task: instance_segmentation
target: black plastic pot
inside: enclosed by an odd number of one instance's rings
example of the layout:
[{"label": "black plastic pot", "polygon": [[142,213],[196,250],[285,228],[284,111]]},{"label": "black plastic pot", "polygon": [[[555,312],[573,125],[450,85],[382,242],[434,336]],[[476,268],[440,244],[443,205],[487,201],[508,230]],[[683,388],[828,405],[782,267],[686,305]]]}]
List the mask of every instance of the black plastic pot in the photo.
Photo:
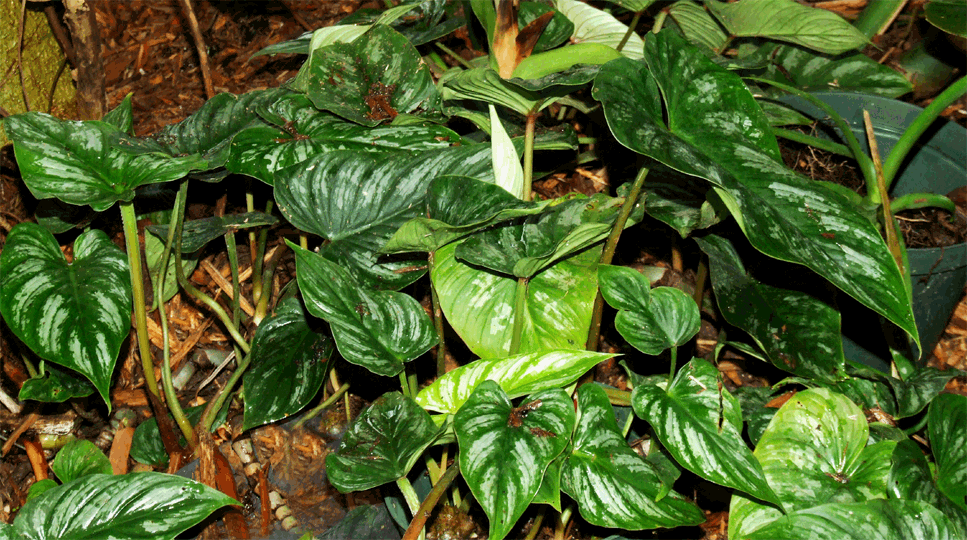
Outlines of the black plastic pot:
[{"label": "black plastic pot", "polygon": [[[963,291],[967,277],[967,243],[943,248],[909,249],[914,313],[924,352],[922,358],[927,358],[938,341]],[[891,197],[912,193],[946,194],[967,184],[967,130],[952,122],[939,119],[919,140],[901,168],[891,192]],[[865,149],[866,139],[863,118],[863,109],[870,113],[881,157],[885,159],[908,125],[912,123],[922,109],[907,103],[882,97],[862,94],[825,92],[813,94],[829,105],[846,120]],[[846,358],[888,373],[890,368],[890,354],[876,314],[853,301],[842,302],[844,345]],[[802,99],[793,97],[782,100],[807,116],[816,119],[825,119],[825,113]],[[908,351],[906,356],[915,360],[913,351]]]}]

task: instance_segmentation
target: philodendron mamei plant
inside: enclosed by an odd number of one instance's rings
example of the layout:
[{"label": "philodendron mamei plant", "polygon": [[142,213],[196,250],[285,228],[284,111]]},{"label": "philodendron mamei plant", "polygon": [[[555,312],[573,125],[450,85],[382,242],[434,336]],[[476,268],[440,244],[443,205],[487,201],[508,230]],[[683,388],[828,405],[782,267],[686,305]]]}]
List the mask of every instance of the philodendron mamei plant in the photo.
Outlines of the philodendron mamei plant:
[{"label": "philodendron mamei plant", "polygon": [[[575,512],[592,525],[629,531],[695,525],[706,520],[701,508],[674,488],[683,471],[732,490],[729,538],[812,538],[818,535],[895,538],[955,537],[967,531],[966,398],[938,394],[953,374],[919,367],[895,377],[850,368],[843,357],[837,310],[807,293],[758,280],[744,265],[748,251],[806,267],[918,340],[902,275],[875,224],[841,193],[785,168],[768,118],[745,82],[722,61],[673,25],[649,34],[627,55],[622,47],[561,45],[581,31],[568,13],[575,3],[561,0],[552,6],[470,1],[487,35],[487,61],[434,78],[415,42],[453,24],[443,2],[429,1],[391,9],[378,19],[321,30],[301,45],[309,55],[298,76],[283,88],[217,96],[186,120],[146,139],[132,136],[130,100],[100,121],[67,122],[34,112],[4,119],[24,181],[35,196],[106,213],[119,206],[127,252],[62,205],[45,206],[43,219],[14,227],[0,255],[0,312],[11,330],[39,360],[19,397],[52,402],[98,393],[110,409],[111,377],[133,310],[145,380],[162,423],[142,424],[131,456],[153,465],[175,457],[167,408],[190,453],[207,444],[235,394],[242,399],[245,431],[296,414],[315,400],[327,377],[335,382],[323,408],[361,382],[335,375],[337,356],[378,376],[399,378],[399,390],[380,396],[349,425],[338,450],[326,457],[327,477],[343,493],[396,483],[406,508],[388,499],[408,538],[417,538],[436,503],[483,510],[490,539],[521,533],[519,520],[533,504],[541,521],[550,511],[560,537]],[[169,527],[153,536],[170,538],[231,499],[193,483],[155,474],[113,477],[89,448],[71,446],[59,455],[61,483],[36,488],[13,524],[0,526],[0,537],[42,538],[122,527],[137,537],[164,515]],[[205,305],[228,331],[238,360],[231,379],[206,408],[184,411],[173,386],[168,346],[155,358],[148,343],[136,216],[159,185],[174,197],[173,207],[151,213],[144,245],[163,334],[168,334],[165,304],[179,289]],[[534,153],[577,148],[574,132],[537,129],[540,112],[556,100],[589,109],[574,92],[589,85],[613,137],[648,163],[614,193],[530,201]],[[705,252],[719,310],[752,341],[721,341],[714,357],[678,361],[678,351],[697,335],[701,314],[694,299],[677,288],[655,287],[637,270],[610,264],[618,238],[638,235],[645,212]],[[775,365],[800,389],[779,408],[767,407],[773,389],[726,389],[714,361],[728,344]],[[603,301],[616,309],[615,330],[640,354],[627,364],[630,392],[607,387],[582,377],[612,353],[597,352],[597,333]],[[227,310],[187,280],[202,248],[222,237],[235,284]],[[245,193],[248,213],[185,221],[192,186],[219,181]],[[243,315],[236,233],[284,219],[301,233],[267,251],[266,228],[247,235],[253,270],[252,312]],[[446,372],[446,323],[475,357]],[[296,280],[281,293],[271,287],[277,263],[288,250],[296,261]],[[56,236],[79,222],[83,228],[67,258]],[[430,313],[407,291],[419,280],[429,281]],[[105,511],[103,496],[137,509],[119,517]],[[453,115],[470,119],[480,130],[456,132],[447,122]],[[427,360],[437,367],[433,380],[418,381],[416,364]],[[416,489],[410,479],[423,469],[430,474],[428,490]],[[524,116],[523,138],[510,137],[517,129],[512,111]],[[628,442],[632,427],[649,442],[632,448]],[[554,24],[560,25],[542,45],[539,37]],[[891,423],[866,420],[873,409]]]}]

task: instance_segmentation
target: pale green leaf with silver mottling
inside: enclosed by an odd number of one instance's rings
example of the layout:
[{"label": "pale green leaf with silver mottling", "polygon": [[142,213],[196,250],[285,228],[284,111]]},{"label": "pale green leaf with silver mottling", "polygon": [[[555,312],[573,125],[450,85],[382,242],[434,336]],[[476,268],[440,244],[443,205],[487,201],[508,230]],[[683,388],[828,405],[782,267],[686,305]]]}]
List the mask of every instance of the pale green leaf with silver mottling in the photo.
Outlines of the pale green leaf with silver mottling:
[{"label": "pale green leaf with silver mottling", "polygon": [[[447,320],[471,350],[481,358],[508,357],[514,321],[514,300],[518,279],[477,269],[455,259],[454,254],[459,241],[445,246],[435,252],[431,277]],[[551,349],[583,349],[588,335],[594,299],[597,293],[597,274],[595,269],[601,248],[592,248],[557,263],[538,274],[529,281],[525,306],[522,314],[525,318],[520,349],[521,353],[544,351]]]},{"label": "pale green leaf with silver mottling", "polygon": [[489,109],[491,128],[492,161],[495,178],[495,183],[519,199],[523,198],[524,188],[524,178],[523,169],[514,146],[499,118],[493,104],[488,104]]},{"label": "pale green leaf with silver mottling", "polygon": [[[869,428],[863,411],[844,396],[822,387],[797,393],[778,411],[764,432],[754,453],[761,465],[770,486],[788,513],[828,503],[851,503],[886,497],[887,482],[896,441],[882,441],[868,446]],[[779,510],[736,493],[730,502],[729,538],[742,538],[781,516]]]},{"label": "pale green leaf with silver mottling", "polygon": [[593,95],[602,102],[609,127],[619,142],[684,173],[709,180],[754,247],[769,256],[807,266],[862,303],[889,319],[917,340],[917,333],[904,279],[875,226],[842,195],[783,166],[769,122],[740,78],[711,62],[704,54],[671,31],[648,35],[646,64],[618,58],[604,66],[595,81]]},{"label": "pale green leaf with silver mottling", "polygon": [[953,394],[943,394],[936,397],[929,406],[928,413],[929,422],[928,431],[934,457],[937,464],[938,477],[937,484],[940,490],[963,509],[967,509],[967,396]]},{"label": "pale green leaf with silver mottling", "polygon": [[743,423],[741,409],[737,399],[720,386],[718,370],[704,359],[693,359],[680,370],[667,390],[648,384],[636,386],[632,394],[632,402],[635,413],[651,425],[665,449],[678,463],[698,475],[717,484],[737,489],[765,501],[777,503],[778,499],[769,487],[761,467],[742,438]]},{"label": "pale green leaf with silver mottling", "polygon": [[670,528],[685,525],[696,525],[706,520],[701,510],[674,491],[669,491],[652,464],[644,460],[627,444],[617,424],[614,411],[603,389],[595,384],[587,384],[578,388],[578,419],[571,447],[563,467],[561,480],[562,490],[576,501],[582,517],[594,525],[632,530],[652,529],[661,527]]},{"label": "pale green leaf with silver mottling", "polygon": [[421,390],[415,401],[426,409],[446,413],[455,413],[470,396],[475,388],[487,380],[495,380],[511,399],[547,389],[568,386],[597,364],[614,356],[613,354],[574,350],[559,350],[521,354],[504,358],[481,359],[455,369],[438,378],[430,385]]},{"label": "pale green leaf with silver mottling", "polygon": [[22,222],[12,230],[0,255],[0,310],[8,327],[38,356],[81,373],[91,381],[110,408],[109,395],[112,374],[121,346],[128,336],[131,326],[131,285],[127,260],[123,252],[112,243],[103,231],[92,230],[80,235],[74,243],[74,259],[69,264],[52,234],[36,224]]},{"label": "pale green leaf with silver mottling", "polygon": [[495,381],[484,381],[455,416],[454,428],[459,444],[461,473],[489,519],[489,537],[495,540],[504,538],[529,505],[541,485],[544,474],[552,460],[563,452],[569,442],[575,421],[573,401],[562,389],[555,389],[532,394],[516,409]]},{"label": "pale green leaf with silver mottling", "polygon": [[145,472],[118,476],[98,474],[84,476],[66,484],[49,489],[26,503],[17,515],[13,525],[13,537],[26,540],[67,539],[84,539],[117,540],[143,539],[170,540],[202,520],[219,508],[240,503],[216,490],[192,480],[173,475],[151,472]]}]

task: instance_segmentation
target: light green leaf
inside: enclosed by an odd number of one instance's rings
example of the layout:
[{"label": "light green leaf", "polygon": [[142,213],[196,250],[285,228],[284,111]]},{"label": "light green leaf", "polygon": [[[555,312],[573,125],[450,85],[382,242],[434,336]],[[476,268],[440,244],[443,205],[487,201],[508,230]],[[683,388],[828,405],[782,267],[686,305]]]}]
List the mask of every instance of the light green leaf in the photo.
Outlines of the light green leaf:
[{"label": "light green leaf", "polygon": [[[481,358],[496,358],[508,356],[515,315],[514,310],[517,279],[475,268],[456,259],[454,253],[459,243],[451,243],[435,251],[431,278],[448,321],[470,349]],[[597,293],[597,263],[601,249],[589,249],[549,267],[528,282],[524,311],[517,315],[525,317],[519,353],[526,353],[558,349],[583,349],[587,339],[594,299]]]},{"label": "light green leaf", "polygon": [[563,467],[561,482],[563,491],[576,501],[582,517],[594,525],[632,530],[652,529],[661,527],[670,528],[683,525],[697,525],[705,520],[699,507],[687,502],[678,492],[670,491],[659,500],[659,494],[667,490],[653,466],[630,448],[622,436],[606,394],[597,384],[587,384],[578,388],[578,419],[571,447]]},{"label": "light green leaf", "polygon": [[668,14],[679,26],[687,39],[692,43],[702,45],[711,50],[720,53],[730,40],[728,35],[724,32],[718,22],[707,12],[705,8],[690,0],[680,0],[668,8]]},{"label": "light green leaf", "polygon": [[430,385],[421,390],[415,401],[425,409],[445,413],[455,413],[471,395],[477,387],[487,380],[496,381],[507,395],[512,399],[544,390],[563,387],[572,383],[599,363],[615,355],[577,350],[560,350],[523,354],[502,358],[480,359],[455,369],[438,378]]},{"label": "light green leaf", "polygon": [[698,332],[700,325],[700,314],[694,301],[681,290],[669,287],[661,287],[651,290],[648,278],[635,270],[627,267],[604,265],[599,268],[601,294],[608,303],[619,310],[615,320],[615,325],[620,334],[633,346],[646,354],[657,355],[669,348],[683,345]]},{"label": "light green leaf", "polygon": [[[616,50],[629,28],[610,14],[604,11],[577,0],[555,0],[555,7],[572,21],[575,26],[574,33],[571,37],[572,43],[596,43],[606,45]],[[643,47],[644,43],[640,36],[633,33],[621,51],[624,56],[634,59],[641,59],[643,55]]]},{"label": "light green leaf", "polygon": [[459,444],[461,473],[489,519],[489,537],[495,540],[504,538],[529,505],[541,485],[544,474],[549,465],[568,445],[575,422],[574,404],[564,390],[554,389],[532,394],[519,407],[514,407],[508,397],[495,381],[486,381],[480,384],[455,416],[454,427]]},{"label": "light green leaf", "polygon": [[308,312],[329,322],[339,352],[344,359],[380,375],[395,376],[404,368],[403,363],[414,359],[428,350],[436,341],[432,323],[420,304],[410,296],[398,292],[373,290],[361,285],[342,267],[320,256],[289,243],[296,255],[297,278]]},{"label": "light green leaf", "polygon": [[68,443],[59,450],[55,458],[50,465],[51,469],[60,481],[65,484],[81,477],[93,474],[104,474],[109,475],[113,474],[111,462],[98,447],[88,440],[75,440]]},{"label": "light green leaf", "polygon": [[127,259],[101,230],[92,230],[81,234],[74,243],[74,259],[69,264],[53,236],[39,225],[22,222],[9,233],[0,258],[0,310],[8,327],[33,351],[42,358],[77,371],[91,380],[110,410],[109,392],[112,374],[121,346],[128,337],[131,326],[131,286]]},{"label": "light green leaf", "polygon": [[96,474],[82,477],[61,486],[50,489],[26,503],[16,517],[12,529],[15,538],[30,540],[60,539],[64,540],[110,538],[169,540],[200,521],[219,508],[240,503],[218,491],[197,482],[177,476],[151,472],[116,476]]},{"label": "light green leaf", "polygon": [[397,391],[381,396],[357,418],[346,432],[337,451],[329,454],[326,459],[326,470],[328,478],[336,488],[343,492],[367,490],[399,479],[406,475],[437,435],[438,429],[425,411]]},{"label": "light green leaf", "polygon": [[737,489],[764,501],[778,503],[778,499],[769,487],[761,467],[742,438],[742,414],[737,399],[721,386],[717,369],[705,360],[693,359],[680,370],[667,390],[651,385],[635,386],[632,395],[632,403],[636,414],[652,426],[665,449],[679,464],[700,476],[715,483]]},{"label": "light green leaf", "polygon": [[162,147],[154,142],[130,137],[111,124],[97,121],[64,121],[42,113],[25,113],[4,118],[4,131],[14,143],[14,151],[23,180],[34,196],[39,199],[56,198],[72,205],[89,205],[96,211],[104,211],[119,201],[131,201],[138,186],[175,180],[186,176],[189,172],[207,168],[207,162],[195,156],[173,157],[164,152]]},{"label": "light green leaf", "polygon": [[781,40],[829,54],[838,54],[865,46],[868,42],[865,36],[848,22],[831,11],[800,4],[792,0],[743,0],[742,2],[728,3],[711,0],[705,3],[708,8],[733,36],[742,37],[755,37]]},{"label": "light green leaf", "polygon": [[513,144],[503,127],[493,104],[488,104],[492,129],[491,134],[492,161],[496,184],[517,198],[522,200],[524,191],[524,175],[522,166]]}]

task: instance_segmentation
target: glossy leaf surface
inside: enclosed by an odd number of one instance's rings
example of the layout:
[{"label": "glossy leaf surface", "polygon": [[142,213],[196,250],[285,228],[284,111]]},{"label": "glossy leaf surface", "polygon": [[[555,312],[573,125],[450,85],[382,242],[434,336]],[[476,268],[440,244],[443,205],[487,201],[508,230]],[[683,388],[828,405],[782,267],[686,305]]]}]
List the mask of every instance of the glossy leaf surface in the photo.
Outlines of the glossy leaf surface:
[{"label": "glossy leaf surface", "polygon": [[684,35],[690,42],[702,45],[717,53],[721,51],[729,42],[729,38],[718,23],[703,6],[690,0],[681,0],[674,3],[668,10],[668,14],[681,29]]},{"label": "glossy leaf surface", "polygon": [[578,388],[578,419],[571,448],[563,467],[561,482],[563,491],[576,501],[582,517],[594,525],[636,530],[693,525],[703,522],[704,518],[700,509],[687,501],[678,493],[670,490],[660,501],[658,495],[664,491],[661,478],[652,465],[640,457],[625,441],[617,424],[613,410],[604,391],[595,384],[587,384]]},{"label": "glossy leaf surface", "polygon": [[888,66],[879,63],[865,55],[860,53],[833,57],[815,54],[797,47],[784,45],[765,45],[756,52],[756,56],[767,60],[768,64],[762,76],[786,84],[811,92],[826,91],[847,91],[868,93],[887,97],[896,98],[912,90],[912,84],[900,73]]},{"label": "glossy leaf surface", "polygon": [[[764,432],[754,453],[761,465],[769,484],[787,511],[794,512],[829,503],[855,503],[885,497],[891,457],[896,444],[893,440],[867,445],[869,428],[862,410],[843,396],[821,387],[797,393],[782,406]],[[779,510],[734,493],[730,509],[729,538],[743,537],[780,517]]]},{"label": "glossy leaf surface", "polygon": [[428,122],[412,125],[385,125],[374,127],[362,126],[345,120],[329,112],[319,111],[304,94],[289,94],[259,109],[264,123],[242,131],[233,139],[230,158],[226,165],[229,170],[249,175],[270,185],[274,184],[274,172],[305,161],[314,156],[337,150],[353,150],[371,152],[384,152],[390,150],[424,150],[446,148],[460,141],[460,136],[446,127]]},{"label": "glossy leaf surface", "polygon": [[436,436],[438,430],[428,414],[410,399],[397,392],[385,394],[379,398],[356,419],[345,434],[337,452],[329,454],[326,459],[327,474],[332,484],[343,492],[366,490],[398,479],[406,475],[426,448]]},{"label": "glossy leaf surface", "polygon": [[406,157],[392,153],[378,154],[344,151],[319,155],[301,165],[287,168],[276,176],[275,196],[281,211],[291,223],[301,230],[319,235],[331,241],[320,250],[325,257],[342,265],[366,286],[382,289],[398,290],[422,276],[422,271],[411,269],[425,262],[418,259],[383,261],[378,258],[379,250],[404,222],[422,215],[428,180],[444,174],[467,175],[485,180],[492,179],[491,152],[487,144],[413,154]]},{"label": "glossy leaf surface", "polygon": [[13,142],[17,163],[25,183],[37,199],[56,198],[72,205],[90,205],[95,211],[104,211],[119,201],[131,201],[135,195],[135,188],[142,185],[177,180],[192,171],[207,168],[207,162],[195,156],[173,157],[164,152],[160,144],[130,137],[111,124],[94,121],[64,121],[42,113],[27,113],[4,118],[4,129]]},{"label": "glossy leaf surface", "polygon": [[14,538],[33,540],[53,539],[74,540],[99,538],[108,539],[115,538],[169,540],[200,521],[219,508],[239,503],[233,499],[198,482],[172,475],[150,472],[116,476],[96,474],[82,477],[74,481],[49,490],[24,505],[14,522],[13,529]]},{"label": "glossy leaf surface", "polygon": [[367,126],[375,126],[385,121],[393,120],[398,114],[438,114],[442,104],[428,67],[413,46],[404,36],[384,25],[374,25],[362,38],[350,43],[335,43],[313,53],[293,82],[295,88],[305,93],[317,108],[330,111],[350,121]]},{"label": "glossy leaf surface", "polygon": [[402,370],[405,362],[412,360],[427,351],[436,341],[432,323],[420,304],[410,296],[398,292],[373,290],[361,285],[343,268],[319,255],[290,244],[296,255],[297,278],[308,312],[329,322],[336,345],[342,357],[379,375],[394,376]]},{"label": "glossy leaf surface", "polygon": [[941,394],[931,402],[928,412],[928,430],[932,451],[937,464],[938,488],[963,509],[967,509],[967,397],[954,394]]},{"label": "glossy leaf surface", "polygon": [[667,391],[651,384],[636,386],[632,394],[632,402],[636,414],[651,425],[665,449],[680,464],[694,473],[715,483],[740,490],[761,500],[778,503],[778,499],[767,484],[762,468],[742,438],[742,413],[736,398],[720,386],[718,370],[705,360],[694,359],[680,369]]},{"label": "glossy leaf surface", "polygon": [[714,235],[696,239],[698,246],[709,256],[710,276],[720,310],[728,322],[748,332],[765,352],[772,363],[781,369],[819,381],[831,383],[845,378],[845,359],[843,351],[839,312],[827,304],[805,293],[768,286],[758,281],[748,274],[735,248],[727,239]]},{"label": "glossy leaf surface", "polygon": [[912,337],[917,334],[903,278],[874,225],[843,196],[786,168],[782,163],[767,120],[740,78],[709,61],[700,51],[670,31],[648,35],[646,65],[621,58],[605,65],[596,79],[593,95],[603,102],[606,118],[613,134],[622,144],[680,171],[710,181],[754,247],[769,256],[807,266],[856,299],[901,327]]},{"label": "glossy leaf surface", "polygon": [[[618,45],[627,33],[628,27],[619,21],[611,14],[577,0],[555,0],[555,7],[574,23],[575,28],[571,39],[573,43],[596,43],[606,45],[616,49]],[[643,58],[643,40],[637,34],[633,34],[620,52],[628,58],[639,59]]]},{"label": "glossy leaf surface", "polygon": [[[515,315],[514,308],[518,279],[490,272],[466,264],[454,258],[454,252],[459,243],[444,246],[435,252],[431,277],[447,319],[469,348],[481,358],[508,357]],[[597,293],[597,274],[595,270],[601,249],[590,249],[557,263],[537,275],[527,283],[525,306],[521,315],[525,317],[519,353],[525,353],[559,349],[583,349],[587,339],[594,299]]]},{"label": "glossy leaf surface", "polygon": [[847,21],[831,11],[803,5],[790,0],[744,0],[738,3],[727,3],[714,0],[705,3],[708,8],[733,36],[746,37],[756,37],[781,40],[829,54],[838,54],[864,46],[868,42],[864,35]]},{"label": "glossy leaf surface", "polygon": [[477,387],[487,380],[496,381],[505,393],[512,399],[548,389],[564,387],[572,383],[597,364],[614,355],[577,350],[559,350],[538,352],[507,357],[477,360],[448,372],[420,391],[416,398],[418,405],[430,410],[445,413],[455,413],[471,395]]},{"label": "glossy leaf surface", "polygon": [[920,447],[912,440],[899,441],[893,453],[888,486],[892,498],[903,499],[923,502],[931,505],[939,510],[953,522],[960,530],[962,536],[967,537],[967,508],[956,503],[939,489],[930,467]]},{"label": "glossy leaf surface", "polygon": [[86,440],[75,440],[68,443],[59,450],[55,458],[50,464],[51,469],[60,481],[65,484],[81,477],[93,474],[104,474],[109,475],[113,474],[111,462],[100,449],[91,442]]},{"label": "glossy leaf surface", "polygon": [[54,237],[39,225],[22,222],[10,232],[0,258],[0,310],[8,327],[38,356],[81,373],[91,381],[110,409],[109,392],[112,373],[122,344],[127,339],[131,325],[131,284],[126,256],[99,230],[92,230],[79,236],[74,243],[73,261],[68,263]]},{"label": "glossy leaf surface", "polygon": [[332,339],[311,326],[298,299],[290,298],[281,303],[272,315],[264,320],[258,327],[252,342],[250,366],[243,376],[243,394],[245,407],[243,431],[284,418],[301,410],[316,396],[326,377],[328,363],[334,351]]},{"label": "glossy leaf surface", "polygon": [[18,396],[20,400],[32,399],[43,402],[59,403],[75,397],[87,397],[96,390],[89,380],[82,377],[73,372],[62,369],[53,364],[47,364],[43,375],[29,379],[23,383]]},{"label": "glossy leaf surface", "polygon": [[647,277],[632,268],[606,265],[599,268],[599,277],[602,295],[611,306],[619,309],[614,323],[620,334],[637,349],[647,354],[657,355],[669,348],[683,345],[698,332],[700,325],[700,316],[695,302],[681,290],[669,287],[659,287],[653,290]]},{"label": "glossy leaf surface", "polygon": [[507,395],[495,381],[485,381],[477,387],[455,417],[454,426],[460,449],[460,465],[461,473],[489,519],[489,537],[498,540],[504,538],[530,503],[541,484],[547,467],[568,445],[575,420],[573,402],[563,390],[557,389],[531,394],[519,407],[514,407]]},{"label": "glossy leaf surface", "polygon": [[[181,249],[183,254],[191,253],[199,250],[209,242],[225,235],[249,228],[271,225],[279,221],[277,217],[261,212],[247,212],[222,216],[215,216],[194,220],[186,220],[182,228]],[[166,243],[168,234],[168,225],[153,225],[147,228]]]}]

